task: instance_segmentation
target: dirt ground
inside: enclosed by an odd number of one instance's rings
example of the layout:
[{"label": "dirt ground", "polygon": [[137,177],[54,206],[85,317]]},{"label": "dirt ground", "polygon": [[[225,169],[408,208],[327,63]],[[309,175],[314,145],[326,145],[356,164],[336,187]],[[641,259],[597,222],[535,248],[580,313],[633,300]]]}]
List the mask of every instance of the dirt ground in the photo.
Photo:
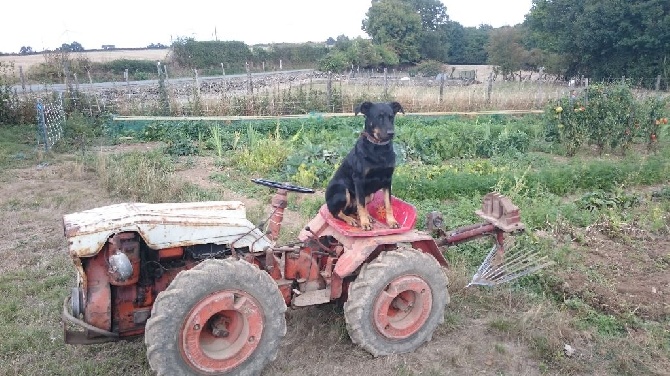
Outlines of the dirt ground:
[{"label": "dirt ground", "polygon": [[[432,340],[412,353],[376,358],[354,345],[349,339],[341,310],[331,305],[289,310],[287,314],[288,332],[281,345],[278,357],[262,375],[346,375],[350,374],[383,375],[478,375],[609,374],[608,369],[597,367],[603,360],[586,335],[578,333],[566,326],[562,337],[576,349],[576,353],[560,371],[549,371],[537,355],[520,336],[493,330],[493,323],[506,319],[521,325],[536,325],[554,326],[562,330],[567,319],[545,306],[532,305],[512,299],[508,286],[493,290],[465,288],[469,276],[449,275],[451,300],[445,324],[439,327]],[[48,269],[55,273],[75,273],[70,267],[62,231],[62,214],[118,202],[99,187],[93,174],[77,163],[67,159],[0,173],[0,218],[6,226],[0,227],[0,255],[13,261],[0,265],[0,273],[14,273],[24,269],[28,271]],[[572,256],[580,262],[574,269],[550,271],[562,284],[554,287],[567,298],[578,297],[609,313],[632,312],[642,318],[667,322],[670,312],[670,237],[659,238],[630,226],[617,229],[616,236],[611,237],[613,229],[598,224],[582,230],[581,244],[574,242]],[[216,185],[208,177],[216,169],[212,159],[197,159],[194,167],[178,173],[183,178],[208,189]],[[141,342],[119,342],[101,348],[119,364],[121,374],[128,369],[123,354],[129,351],[144,351]],[[59,355],[67,361],[75,362],[89,350],[63,345]],[[41,318],[53,326],[55,340],[59,340],[60,312],[54,311]],[[490,295],[510,296],[506,305],[485,306]],[[147,145],[107,148],[101,152],[115,152],[147,147]],[[662,374],[670,363],[668,359],[658,362],[658,375]],[[135,370],[135,374],[150,374],[145,363]],[[253,200],[238,194],[240,199],[256,204]]]}]

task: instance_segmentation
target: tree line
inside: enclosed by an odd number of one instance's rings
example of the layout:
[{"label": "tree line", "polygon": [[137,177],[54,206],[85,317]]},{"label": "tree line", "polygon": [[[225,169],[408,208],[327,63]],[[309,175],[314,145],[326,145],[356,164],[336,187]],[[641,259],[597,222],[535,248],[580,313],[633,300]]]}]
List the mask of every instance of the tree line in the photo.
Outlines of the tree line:
[{"label": "tree line", "polygon": [[465,27],[449,19],[446,8],[440,0],[373,0],[362,22],[362,28],[371,38],[370,42],[345,43],[339,40],[322,65],[333,70],[346,69],[346,65],[361,63],[368,66],[382,66],[412,64],[428,60],[449,64],[495,64],[503,76],[509,76],[520,70],[542,71],[564,77],[583,75],[598,80],[616,77],[656,77],[661,74],[667,81],[670,71],[670,0],[638,0],[634,1],[606,0],[533,0],[532,7],[522,24],[498,28],[487,25],[476,27]]},{"label": "tree line", "polygon": [[[650,79],[661,76],[668,82],[670,71],[670,0],[533,0],[532,7],[521,24],[496,28],[489,25],[466,27],[449,19],[447,7],[439,0],[373,0],[362,20],[362,29],[370,38],[352,38],[342,35],[329,39],[324,43],[281,44],[249,46],[238,41],[196,41],[192,39],[178,39],[171,44],[175,62],[184,67],[199,69],[223,69],[229,72],[243,72],[249,63],[256,68],[274,69],[292,67],[316,67],[322,71],[342,72],[353,68],[415,67],[428,62],[446,64],[489,64],[497,66],[497,72],[505,78],[510,78],[522,70],[539,71],[565,78],[583,76],[596,80],[621,77]],[[76,52],[85,50],[78,42],[59,47],[64,52]],[[21,54],[33,53],[31,47],[22,47]]]}]

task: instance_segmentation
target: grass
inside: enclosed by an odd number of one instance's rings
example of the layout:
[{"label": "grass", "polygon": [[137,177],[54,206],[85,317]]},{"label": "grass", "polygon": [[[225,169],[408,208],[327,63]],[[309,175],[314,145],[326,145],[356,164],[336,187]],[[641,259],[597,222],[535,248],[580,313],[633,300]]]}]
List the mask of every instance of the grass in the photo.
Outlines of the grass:
[{"label": "grass", "polygon": [[14,168],[25,167],[37,161],[43,160],[44,156],[44,148],[37,145],[37,129],[35,125],[25,124],[27,125],[0,125],[0,170]]},{"label": "grass", "polygon": [[[341,312],[328,305],[288,311],[287,317],[289,328],[278,358],[264,374],[308,374],[317,365],[321,374],[348,373],[353,369],[373,375],[391,374],[404,375],[443,374],[446,368],[458,374],[488,371],[498,374],[546,373],[551,374],[662,374],[670,357],[670,336],[667,330],[667,317],[650,319],[637,314],[641,311],[624,305],[610,309],[597,301],[600,289],[611,291],[615,273],[631,274],[638,266],[660,276],[670,267],[668,250],[655,255],[646,247],[651,244],[635,234],[637,230],[663,241],[670,233],[670,195],[666,194],[668,145],[643,160],[632,157],[601,159],[586,154],[568,161],[539,151],[518,158],[503,155],[492,160],[472,159],[449,161],[463,173],[449,176],[465,186],[482,174],[509,173],[505,179],[492,179],[489,188],[498,186],[520,207],[529,232],[517,238],[517,244],[550,256],[558,265],[536,275],[496,288],[467,288],[470,277],[492,245],[486,241],[474,241],[447,249],[451,302],[433,340],[410,354],[374,359],[349,342]],[[240,172],[231,161],[246,155],[240,150],[223,153],[223,161],[211,177],[214,188],[201,188],[180,178],[175,158],[158,151],[117,154],[86,154],[73,160],[49,159],[50,165],[39,171],[14,162],[3,165],[7,179],[0,186],[0,219],[7,225],[0,229],[0,254],[6,262],[0,265],[0,290],[6,294],[0,302],[0,374],[53,375],[77,374],[96,375],[149,374],[142,340],[91,346],[69,346],[62,343],[59,316],[63,301],[74,281],[74,271],[66,252],[59,221],[61,214],[123,200],[152,202],[205,200],[219,197],[222,189],[255,204],[247,208],[252,223],[265,219],[272,190],[252,183],[249,178],[271,172],[250,168]],[[408,200],[418,208],[421,221],[425,212],[441,210],[449,229],[479,221],[473,213],[482,204],[478,190],[459,195]],[[642,198],[641,203],[628,207],[618,206],[581,210],[575,203],[607,181],[597,176],[605,170],[625,174],[625,190],[615,197],[623,199],[634,193]],[[295,240],[295,233],[323,204],[322,195],[290,195],[287,215],[293,215],[280,242]],[[614,250],[621,246],[629,261],[625,270],[618,271],[613,263],[592,264],[592,250],[604,248]],[[552,172],[564,171],[563,177],[582,172],[569,190],[552,190]],[[573,289],[563,290],[564,283],[579,284],[567,277],[583,276],[593,290],[581,294]],[[185,170],[199,166],[199,156],[181,158]],[[562,353],[565,343],[574,347],[578,354],[571,358]],[[627,172],[637,164],[645,163],[647,174]],[[416,178],[428,174],[420,165],[414,171]],[[589,204],[610,196],[589,195]],[[419,193],[397,189],[399,197]],[[21,150],[21,138],[9,147]],[[544,174],[546,182],[532,186]],[[577,187],[591,177],[591,185]]]}]

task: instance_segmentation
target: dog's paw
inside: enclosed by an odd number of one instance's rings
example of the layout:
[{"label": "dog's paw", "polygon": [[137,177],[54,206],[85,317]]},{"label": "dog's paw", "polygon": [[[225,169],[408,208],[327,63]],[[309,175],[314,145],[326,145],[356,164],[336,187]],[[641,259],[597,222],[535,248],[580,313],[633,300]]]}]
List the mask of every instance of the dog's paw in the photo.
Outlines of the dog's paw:
[{"label": "dog's paw", "polygon": [[350,226],[355,227],[359,227],[359,222],[353,219],[352,219],[344,221]]},{"label": "dog's paw", "polygon": [[368,231],[373,229],[373,224],[372,226],[373,219],[370,217],[365,218],[365,216],[361,221],[361,225],[360,227],[364,230]]},{"label": "dog's paw", "polygon": [[393,219],[389,219],[387,222],[389,228],[395,229],[400,228],[400,226],[397,221],[396,221]]}]

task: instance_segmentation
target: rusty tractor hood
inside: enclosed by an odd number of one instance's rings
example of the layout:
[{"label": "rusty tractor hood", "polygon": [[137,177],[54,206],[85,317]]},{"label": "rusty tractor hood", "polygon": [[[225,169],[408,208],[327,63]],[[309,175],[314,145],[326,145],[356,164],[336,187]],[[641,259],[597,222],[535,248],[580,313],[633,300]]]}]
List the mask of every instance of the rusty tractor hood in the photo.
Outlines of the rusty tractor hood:
[{"label": "rusty tractor hood", "polygon": [[261,252],[271,244],[270,240],[246,218],[246,210],[244,204],[238,201],[212,201],[208,202],[147,204],[143,203],[127,203],[111,205],[65,215],[63,216],[64,234],[68,240],[70,255],[78,257],[88,257],[97,254],[112,235],[122,232],[137,232],[150,248],[157,249],[203,244],[227,244],[235,248],[249,247],[251,252]]}]

